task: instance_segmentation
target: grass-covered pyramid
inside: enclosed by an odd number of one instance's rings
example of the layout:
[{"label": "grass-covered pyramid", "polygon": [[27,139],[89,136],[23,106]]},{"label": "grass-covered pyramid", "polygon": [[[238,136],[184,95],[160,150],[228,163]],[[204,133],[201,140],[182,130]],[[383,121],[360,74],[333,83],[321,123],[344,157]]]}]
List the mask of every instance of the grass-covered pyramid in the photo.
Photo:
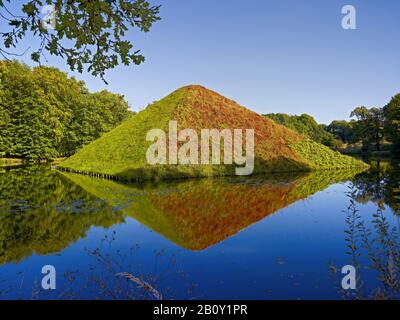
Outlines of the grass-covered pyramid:
[{"label": "grass-covered pyramid", "polygon": [[264,117],[212,91],[200,86],[194,85],[180,88],[161,100],[154,103],[97,140],[87,146],[58,166],[68,171],[112,177],[124,180],[150,180],[223,175],[233,175],[236,165],[148,165],[146,158],[146,151],[153,142],[146,141],[147,131],[156,128],[162,129],[168,133],[169,121],[174,120],[178,122],[178,131],[187,128],[195,129],[200,134],[200,129],[254,129],[255,155],[255,165],[254,174],[273,172],[306,171],[328,169],[335,169],[368,166],[362,162],[334,151]]}]

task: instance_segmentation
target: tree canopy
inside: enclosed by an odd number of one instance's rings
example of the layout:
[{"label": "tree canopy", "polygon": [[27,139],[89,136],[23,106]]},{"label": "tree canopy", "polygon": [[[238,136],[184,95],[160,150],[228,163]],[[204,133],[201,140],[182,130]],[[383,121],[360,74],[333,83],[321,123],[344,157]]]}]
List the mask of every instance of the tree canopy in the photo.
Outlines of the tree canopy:
[{"label": "tree canopy", "polygon": [[364,147],[371,143],[375,145],[377,151],[381,151],[381,145],[384,138],[385,128],[384,130],[385,120],[385,114],[383,108],[368,108],[364,106],[360,106],[353,110],[350,117],[356,117],[357,120],[354,126],[355,134],[363,143],[363,147]]},{"label": "tree canopy", "polygon": [[73,154],[82,146],[98,138],[102,134],[109,131],[131,115],[128,104],[122,96],[105,90],[97,93],[90,93],[83,81],[78,81],[74,78],[68,78],[67,74],[51,67],[36,67],[32,69],[27,66],[16,61],[0,61],[0,155],[33,159],[45,159]]},{"label": "tree canopy", "polygon": [[386,131],[388,138],[394,145],[394,149],[398,152],[400,151],[400,94],[396,94],[391,100],[385,107],[386,119]]},{"label": "tree canopy", "polygon": [[353,143],[357,142],[357,138],[354,132],[354,128],[356,121],[354,120],[350,121],[340,120],[333,120],[326,128],[327,131],[333,134],[334,138],[339,140],[346,144],[349,143]]},{"label": "tree canopy", "polygon": [[313,140],[324,144],[332,148],[337,148],[346,151],[348,147],[355,144],[358,149],[358,143],[362,143],[362,153],[368,153],[375,150],[381,153],[383,144],[389,139],[396,145],[400,146],[400,94],[393,98],[391,102],[386,107],[382,108],[375,107],[369,108],[363,106],[355,108],[349,116],[353,118],[349,121],[343,120],[334,120],[328,125],[318,124],[313,117],[307,114],[303,114],[299,116],[280,113],[264,115],[279,123],[309,137]]},{"label": "tree canopy", "polygon": [[326,145],[331,147],[334,146],[334,139],[333,135],[325,130],[325,126],[317,123],[315,119],[311,116],[307,114],[297,115],[290,115],[282,113],[273,113],[269,114],[264,115],[271,119],[280,124],[285,126],[310,138],[315,141]]},{"label": "tree canopy", "polygon": [[[12,12],[9,6],[11,0],[0,0],[0,19],[6,20],[9,26],[9,30],[0,32],[3,39],[4,48],[0,48],[0,55],[6,58],[12,55],[20,55],[29,49],[18,48],[19,52],[14,52],[21,40],[30,35],[37,39],[38,46],[30,51],[32,59],[39,63],[46,53],[66,59],[71,70],[76,70],[80,72],[86,67],[88,72],[95,76],[99,76],[104,80],[105,71],[115,67],[121,63],[125,65],[132,63],[138,65],[144,61],[144,57],[131,41],[126,40],[126,34],[131,29],[137,29],[143,32],[148,32],[154,23],[160,19],[159,14],[160,6],[152,6],[147,0],[89,0],[68,1],[58,0],[35,0],[25,1],[18,12]],[[43,16],[43,8],[48,8],[47,14]]]}]

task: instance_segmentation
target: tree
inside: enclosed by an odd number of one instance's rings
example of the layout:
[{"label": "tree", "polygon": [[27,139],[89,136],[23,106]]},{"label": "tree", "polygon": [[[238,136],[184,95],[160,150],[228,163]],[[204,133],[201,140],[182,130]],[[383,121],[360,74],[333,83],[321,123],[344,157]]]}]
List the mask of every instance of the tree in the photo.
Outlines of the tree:
[{"label": "tree", "polygon": [[[31,49],[31,59],[39,63],[44,56],[44,52],[66,59],[71,70],[78,70],[81,74],[85,66],[92,75],[99,76],[104,80],[105,71],[115,67],[121,63],[128,66],[131,62],[137,65],[143,62],[144,58],[131,42],[124,39],[130,27],[138,29],[143,32],[148,32],[154,23],[160,19],[159,14],[160,6],[151,6],[147,0],[83,0],[75,1],[53,0],[36,0],[26,1],[22,6],[19,12],[11,12],[9,7],[10,0],[0,0],[0,17],[7,21],[10,28],[9,30],[0,32],[3,39],[4,48],[0,48],[0,55],[7,59],[10,55],[20,55],[25,54],[12,52],[23,38],[30,34],[37,38],[38,47]],[[41,11],[45,5],[52,6],[48,17],[41,17]]]},{"label": "tree", "polygon": [[375,145],[377,152],[381,151],[381,145],[385,135],[385,113],[383,108],[378,108],[374,107],[369,109],[364,106],[355,108],[350,116],[352,117],[356,117],[357,121],[354,127],[356,136],[363,142],[363,147],[364,151],[368,146],[371,143]]},{"label": "tree", "polygon": [[333,148],[334,144],[334,139],[333,135],[325,130],[325,126],[322,124],[318,124],[315,119],[311,116],[307,114],[297,115],[291,115],[280,113],[275,113],[263,115],[278,123],[287,127],[308,137],[317,142],[322,143]]},{"label": "tree", "polygon": [[70,144],[73,142],[72,147],[64,147],[69,155],[76,151],[75,145],[83,146],[98,138],[104,133],[109,131],[117,126],[129,116],[129,106],[123,96],[112,93],[106,90],[102,91],[87,95],[85,100],[79,108],[79,110],[75,107],[74,116],[69,123],[69,129],[68,134],[70,138],[65,140]]},{"label": "tree", "polygon": [[62,72],[55,68],[45,67],[37,67],[32,69],[27,66],[16,61],[0,61],[0,156],[17,157],[32,159],[47,159],[55,157],[71,155],[84,145],[98,138],[102,134],[109,131],[133,114],[123,96],[106,91],[90,93],[83,81],[78,81],[74,78],[69,78],[66,73]]},{"label": "tree", "polygon": [[354,131],[354,126],[355,122],[354,120],[349,122],[348,122],[344,120],[333,120],[326,128],[327,131],[333,134],[334,138],[339,140],[343,142],[344,143],[355,143],[356,139]]},{"label": "tree", "polygon": [[386,130],[389,140],[393,143],[394,151],[397,152],[400,150],[400,94],[395,95],[385,107],[386,121]]}]

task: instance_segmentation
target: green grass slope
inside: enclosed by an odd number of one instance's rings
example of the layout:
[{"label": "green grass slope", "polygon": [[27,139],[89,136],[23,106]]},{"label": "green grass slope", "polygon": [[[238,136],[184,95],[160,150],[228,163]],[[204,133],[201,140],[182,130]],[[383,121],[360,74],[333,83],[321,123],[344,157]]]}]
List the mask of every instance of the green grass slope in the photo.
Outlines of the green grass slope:
[{"label": "green grass slope", "polygon": [[255,135],[255,174],[274,172],[309,171],[320,169],[330,169],[360,167],[368,167],[364,163],[331,150],[320,144],[312,142],[303,136],[237,104],[237,103],[201,86],[193,85],[181,88],[159,101],[154,103],[116,128],[85,147],[76,154],[60,164],[59,167],[67,171],[106,176],[111,176],[126,181],[169,179],[177,178],[234,175],[235,165],[165,165],[149,166],[146,161],[146,152],[152,142],[146,142],[146,135],[149,130],[158,128],[168,132],[168,122],[175,119],[178,123],[178,130],[189,128],[194,129],[200,134],[200,129],[254,129]]}]

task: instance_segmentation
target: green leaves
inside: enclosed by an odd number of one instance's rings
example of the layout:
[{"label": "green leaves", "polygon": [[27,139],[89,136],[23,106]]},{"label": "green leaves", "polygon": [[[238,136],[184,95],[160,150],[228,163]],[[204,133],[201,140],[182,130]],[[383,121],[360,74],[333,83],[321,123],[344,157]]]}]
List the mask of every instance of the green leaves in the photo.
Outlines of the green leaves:
[{"label": "green leaves", "polygon": [[281,124],[289,128],[310,138],[315,141],[331,147],[333,144],[334,139],[332,134],[326,131],[324,127],[318,124],[313,117],[307,114],[303,114],[299,116],[295,115],[291,115],[280,113],[274,114],[266,114],[265,116],[273,120],[279,124]]},{"label": "green leaves", "polygon": [[35,2],[33,1],[32,1],[28,2],[29,3],[23,5],[22,7],[22,11],[29,15],[33,15],[37,9],[35,5]]},{"label": "green leaves", "polygon": [[31,55],[31,59],[36,62],[40,62],[40,53],[38,52],[33,52]]},{"label": "green leaves", "polygon": [[384,138],[385,130],[384,131],[385,119],[385,113],[383,108],[371,108],[369,109],[363,106],[361,106],[353,110],[350,117],[356,117],[357,120],[353,126],[355,134],[358,139],[362,141],[364,146],[371,143],[375,144],[377,151],[381,151],[381,144]]},{"label": "green leaves", "polygon": [[385,129],[389,139],[394,145],[394,151],[398,154],[400,150],[400,94],[393,97],[387,106],[385,106],[386,118]]},{"label": "green leaves", "polygon": [[[2,32],[3,43],[6,48],[17,47],[18,41],[26,36],[28,30],[30,35],[39,38],[31,56],[34,62],[39,62],[46,51],[52,55],[65,59],[71,70],[77,70],[81,73],[85,69],[93,75],[101,77],[105,82],[105,72],[121,64],[128,65],[132,63],[138,65],[144,61],[144,57],[139,52],[131,41],[124,38],[128,30],[136,28],[143,32],[148,32],[154,23],[160,19],[159,14],[160,6],[151,6],[149,2],[144,0],[117,0],[71,1],[51,0],[43,1],[33,0],[24,4],[21,9],[23,16],[15,15],[8,20],[9,32]],[[43,15],[41,11],[44,4],[52,5],[54,10]],[[48,29],[42,22],[54,19],[54,30]],[[0,48],[0,53],[5,57],[11,54]],[[0,8],[5,6],[4,2],[0,1]]]},{"label": "green leaves", "polygon": [[37,67],[33,69],[15,61],[0,61],[0,151],[3,155],[36,159],[45,159],[73,154],[84,145],[99,137],[119,124],[131,114],[128,104],[122,96],[106,91],[90,94],[83,82],[79,82],[54,68],[44,67]]}]

